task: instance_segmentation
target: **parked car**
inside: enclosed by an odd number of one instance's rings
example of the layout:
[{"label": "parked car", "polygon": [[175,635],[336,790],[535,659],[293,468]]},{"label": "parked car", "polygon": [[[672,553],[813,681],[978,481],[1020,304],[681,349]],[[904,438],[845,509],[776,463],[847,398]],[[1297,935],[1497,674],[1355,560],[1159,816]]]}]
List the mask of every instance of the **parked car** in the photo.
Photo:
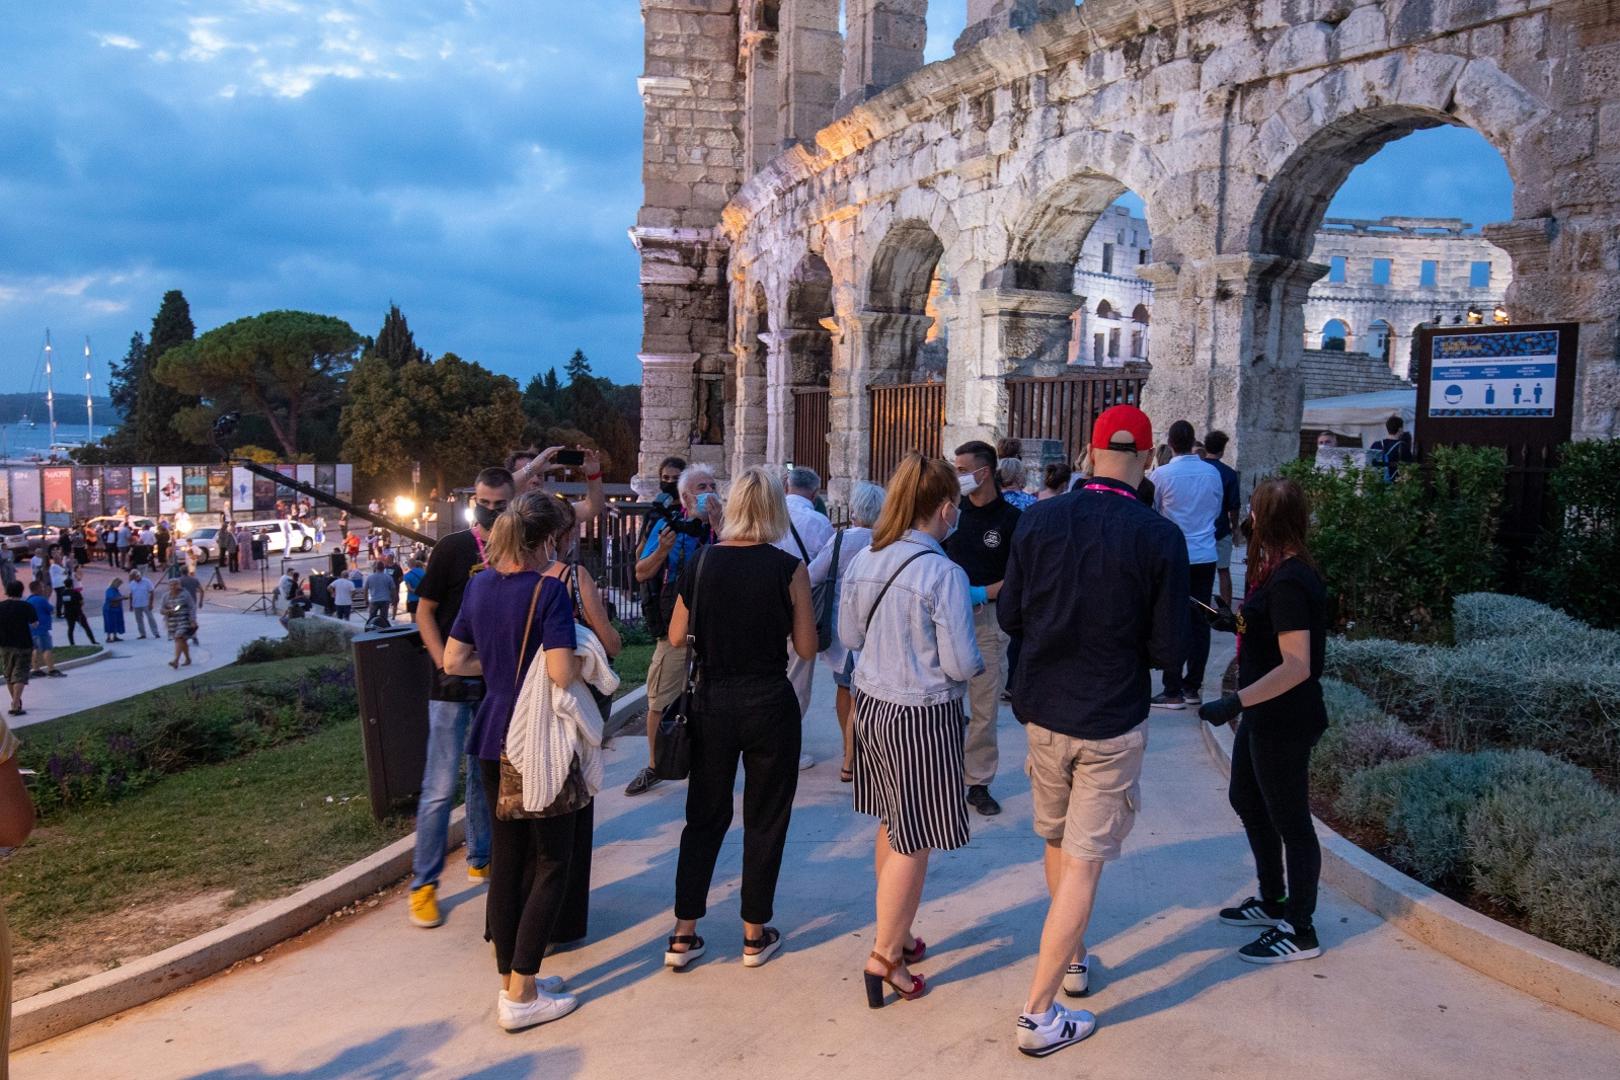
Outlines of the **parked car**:
[{"label": "parked car", "polygon": [[[89,526],[94,526],[99,533],[108,530],[114,530],[125,521],[124,517],[116,515],[105,515],[89,519],[85,524]],[[131,528],[137,530],[148,527],[155,528],[157,523],[152,517],[136,516],[128,519]]]},{"label": "parked car", "polygon": [[195,529],[187,537],[194,551],[198,565],[205,565],[219,557],[219,527],[208,526]]},{"label": "parked car", "polygon": [[57,545],[61,534],[61,528],[54,526],[33,525],[26,527],[24,531],[25,541],[25,550],[29,552],[49,550]]},{"label": "parked car", "polygon": [[15,555],[21,553],[25,555],[29,553],[29,548],[25,525],[12,522],[0,522],[0,541],[6,550],[10,551]]},{"label": "parked car", "polygon": [[302,525],[286,518],[241,522],[251,536],[263,529],[265,536],[267,553],[310,552],[314,546],[313,532]]}]

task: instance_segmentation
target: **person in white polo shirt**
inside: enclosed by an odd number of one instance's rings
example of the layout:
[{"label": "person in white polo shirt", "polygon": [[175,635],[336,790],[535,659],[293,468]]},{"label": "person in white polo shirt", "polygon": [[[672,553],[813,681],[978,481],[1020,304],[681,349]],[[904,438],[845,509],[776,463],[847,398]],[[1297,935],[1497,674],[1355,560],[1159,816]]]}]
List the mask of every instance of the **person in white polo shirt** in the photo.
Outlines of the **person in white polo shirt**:
[{"label": "person in white polo shirt", "polygon": [[[1223,508],[1223,483],[1218,469],[1195,454],[1195,430],[1187,420],[1178,420],[1168,429],[1167,440],[1173,457],[1154,471],[1154,508],[1180,528],[1187,542],[1191,599],[1208,605],[1212,595],[1217,563],[1215,523]],[[1185,605],[1189,624],[1186,668],[1164,671],[1163,692],[1152,699],[1153,707],[1174,710],[1202,704],[1201,688],[1210,647],[1210,626],[1190,601]]]},{"label": "person in white polo shirt", "polygon": [[[823,548],[832,540],[835,529],[827,517],[815,509],[814,500],[821,486],[821,477],[809,467],[798,466],[787,471],[783,485],[789,513],[790,529],[772,545],[800,558],[808,568]],[[803,661],[790,646],[789,650],[788,677],[794,688],[802,720],[808,709],[811,697],[814,660]],[[807,753],[800,753],[800,770],[812,767],[815,759]]]}]

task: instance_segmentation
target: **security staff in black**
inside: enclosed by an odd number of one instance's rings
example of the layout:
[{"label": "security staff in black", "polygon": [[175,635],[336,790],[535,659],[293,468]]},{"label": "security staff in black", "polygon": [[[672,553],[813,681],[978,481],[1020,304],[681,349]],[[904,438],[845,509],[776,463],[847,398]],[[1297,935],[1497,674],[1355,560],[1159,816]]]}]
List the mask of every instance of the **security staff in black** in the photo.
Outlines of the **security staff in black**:
[{"label": "security staff in black", "polygon": [[988,790],[998,768],[996,725],[1003,691],[1006,637],[999,628],[994,607],[1005,574],[1012,538],[1021,513],[1004,499],[996,479],[997,453],[988,443],[973,440],[956,448],[955,462],[962,494],[958,529],[943,542],[948,556],[965,570],[969,579],[977,643],[985,663],[984,670],[969,683],[970,713],[964,748],[967,802],[983,816],[999,814],[1001,807]]}]

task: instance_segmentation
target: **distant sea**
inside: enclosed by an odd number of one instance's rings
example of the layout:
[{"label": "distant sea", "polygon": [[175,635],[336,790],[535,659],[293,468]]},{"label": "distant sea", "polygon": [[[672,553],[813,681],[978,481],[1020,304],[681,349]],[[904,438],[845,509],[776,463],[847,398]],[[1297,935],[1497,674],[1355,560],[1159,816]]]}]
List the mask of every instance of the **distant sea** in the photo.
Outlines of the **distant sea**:
[{"label": "distant sea", "polygon": [[[19,424],[0,424],[0,457],[6,460],[21,461],[38,456],[43,457],[51,445],[48,425],[40,423],[33,427]],[[68,426],[59,424],[57,430],[57,442],[75,445],[84,442],[86,431],[83,424]],[[95,430],[97,440],[107,434],[110,428],[97,423]]]}]

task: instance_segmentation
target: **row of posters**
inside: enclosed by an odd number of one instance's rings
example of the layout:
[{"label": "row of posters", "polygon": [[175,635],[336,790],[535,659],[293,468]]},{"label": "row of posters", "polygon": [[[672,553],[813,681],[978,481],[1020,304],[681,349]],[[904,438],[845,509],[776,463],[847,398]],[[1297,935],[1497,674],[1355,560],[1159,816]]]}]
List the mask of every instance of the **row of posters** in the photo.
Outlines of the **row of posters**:
[{"label": "row of posters", "polygon": [[[290,502],[304,497],[289,487],[236,466],[214,465],[174,466],[11,466],[0,470],[0,520],[63,526],[79,520],[126,511],[138,516],[172,516],[182,511],[192,514],[229,514],[273,512],[278,501]],[[353,466],[345,464],[275,465],[276,472],[341,499],[353,501]]]}]

